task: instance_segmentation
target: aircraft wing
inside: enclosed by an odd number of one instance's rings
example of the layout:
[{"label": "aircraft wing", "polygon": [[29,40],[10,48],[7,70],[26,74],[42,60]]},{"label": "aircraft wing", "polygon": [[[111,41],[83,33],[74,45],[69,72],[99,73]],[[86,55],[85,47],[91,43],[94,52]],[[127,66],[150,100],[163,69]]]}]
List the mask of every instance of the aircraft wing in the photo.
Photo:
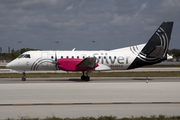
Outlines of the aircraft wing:
[{"label": "aircraft wing", "polygon": [[86,58],[80,62],[80,63],[76,65],[76,67],[82,69],[80,68],[84,68],[91,67],[91,68],[96,66],[96,58],[94,57],[90,57],[92,58]]},{"label": "aircraft wing", "polygon": [[58,66],[61,70],[68,71],[83,71],[92,70],[98,66],[98,64],[96,62],[96,58],[92,57],[91,58],[79,59],[72,58],[58,59]]}]

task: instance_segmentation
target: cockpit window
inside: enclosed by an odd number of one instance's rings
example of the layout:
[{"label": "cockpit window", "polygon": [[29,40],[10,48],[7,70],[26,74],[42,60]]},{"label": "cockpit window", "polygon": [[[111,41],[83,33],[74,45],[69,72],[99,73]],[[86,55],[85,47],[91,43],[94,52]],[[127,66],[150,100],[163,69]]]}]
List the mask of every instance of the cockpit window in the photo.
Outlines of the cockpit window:
[{"label": "cockpit window", "polygon": [[31,58],[30,55],[31,54],[23,54],[18,57],[19,58]]},{"label": "cockpit window", "polygon": [[23,58],[30,58],[30,54],[26,54]]}]

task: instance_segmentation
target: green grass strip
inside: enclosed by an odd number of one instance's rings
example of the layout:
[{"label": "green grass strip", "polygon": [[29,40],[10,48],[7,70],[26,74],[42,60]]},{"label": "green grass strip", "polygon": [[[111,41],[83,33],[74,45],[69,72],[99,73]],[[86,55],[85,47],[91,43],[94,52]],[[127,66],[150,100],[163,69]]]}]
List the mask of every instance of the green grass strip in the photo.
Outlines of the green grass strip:
[{"label": "green grass strip", "polygon": [[97,118],[93,117],[87,117],[71,118],[60,118],[53,116],[54,117],[49,117],[42,119],[37,118],[21,117],[18,119],[13,119],[9,118],[4,120],[180,120],[180,116],[170,116],[170,117],[163,115],[161,115],[157,116],[153,115],[149,117],[140,116],[142,117],[132,117],[134,116],[127,118],[128,117],[122,118],[118,118],[115,116],[101,116]]}]

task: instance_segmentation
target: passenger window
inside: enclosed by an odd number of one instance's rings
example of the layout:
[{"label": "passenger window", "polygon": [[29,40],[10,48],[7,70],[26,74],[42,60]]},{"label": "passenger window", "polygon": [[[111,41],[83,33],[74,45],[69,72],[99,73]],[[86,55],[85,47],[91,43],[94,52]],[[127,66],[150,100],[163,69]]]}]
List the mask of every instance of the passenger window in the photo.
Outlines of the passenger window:
[{"label": "passenger window", "polygon": [[79,56],[77,56],[77,59],[79,59]]},{"label": "passenger window", "polygon": [[68,56],[65,58],[70,58]]},{"label": "passenger window", "polygon": [[74,56],[71,57],[74,58]]},{"label": "passenger window", "polygon": [[109,56],[109,59],[111,59],[111,56]]},{"label": "passenger window", "polygon": [[55,57],[51,56],[51,60],[52,59]]},{"label": "passenger window", "polygon": [[85,56],[83,56],[83,59],[85,59]]},{"label": "passenger window", "polygon": [[60,57],[63,58],[63,56]]}]

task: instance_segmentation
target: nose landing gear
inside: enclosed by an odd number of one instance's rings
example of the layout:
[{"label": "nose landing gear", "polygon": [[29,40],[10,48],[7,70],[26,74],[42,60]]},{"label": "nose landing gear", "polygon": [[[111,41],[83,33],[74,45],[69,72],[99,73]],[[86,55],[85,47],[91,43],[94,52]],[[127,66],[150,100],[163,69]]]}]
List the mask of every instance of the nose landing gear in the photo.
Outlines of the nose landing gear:
[{"label": "nose landing gear", "polygon": [[26,73],[24,71],[22,74],[22,81],[26,81],[26,76],[25,78]]}]

